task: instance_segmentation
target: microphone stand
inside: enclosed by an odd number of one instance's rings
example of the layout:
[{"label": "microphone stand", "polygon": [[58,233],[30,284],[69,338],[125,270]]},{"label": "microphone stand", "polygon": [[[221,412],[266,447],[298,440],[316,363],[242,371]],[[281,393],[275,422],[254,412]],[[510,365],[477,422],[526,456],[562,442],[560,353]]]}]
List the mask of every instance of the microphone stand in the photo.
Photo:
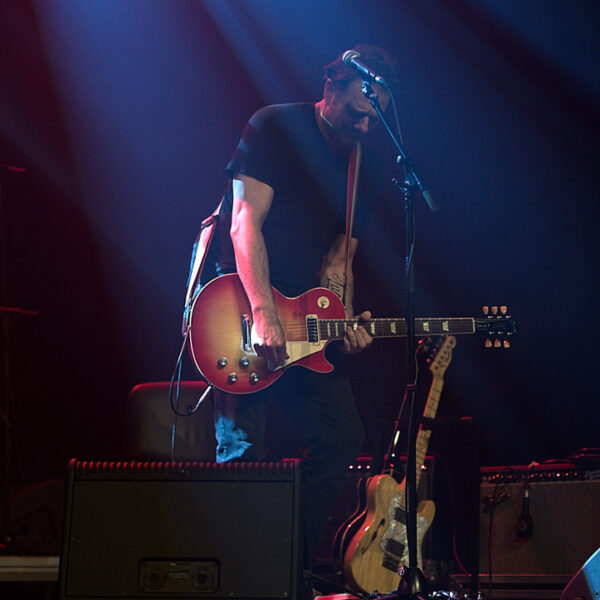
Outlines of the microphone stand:
[{"label": "microphone stand", "polygon": [[405,399],[409,411],[408,428],[407,457],[405,496],[407,500],[406,524],[409,558],[409,565],[400,567],[399,574],[401,579],[397,591],[397,598],[409,599],[420,599],[427,596],[427,582],[417,563],[417,502],[416,479],[416,433],[417,419],[415,398],[416,394],[417,371],[415,325],[415,279],[414,270],[415,218],[413,198],[415,189],[419,191],[433,212],[437,214],[438,210],[426,188],[417,174],[402,145],[388,123],[379,103],[378,96],[368,81],[363,80],[362,92],[369,100],[393,142],[398,152],[397,163],[402,164],[404,172],[404,182],[394,179],[395,186],[401,190],[405,200],[406,218],[406,234],[407,250],[405,262],[407,348],[407,364],[408,382],[405,388]]}]

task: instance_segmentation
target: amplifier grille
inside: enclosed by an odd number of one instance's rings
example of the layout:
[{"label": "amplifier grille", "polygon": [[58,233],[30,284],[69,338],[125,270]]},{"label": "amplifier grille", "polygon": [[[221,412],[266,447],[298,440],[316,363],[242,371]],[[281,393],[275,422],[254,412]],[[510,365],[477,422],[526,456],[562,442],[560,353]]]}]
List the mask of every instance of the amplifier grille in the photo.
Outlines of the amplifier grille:
[{"label": "amplifier grille", "polygon": [[[561,575],[572,576],[583,563],[600,545],[600,480],[574,480],[570,481],[529,481],[529,510],[533,523],[532,536],[526,538],[517,536],[517,522],[523,511],[525,483],[485,483],[480,486],[480,572],[484,578],[489,571],[488,558],[488,544],[491,544],[492,575],[526,574],[537,575]],[[490,516],[492,525],[490,538]],[[491,508],[491,502],[497,503]]]}]

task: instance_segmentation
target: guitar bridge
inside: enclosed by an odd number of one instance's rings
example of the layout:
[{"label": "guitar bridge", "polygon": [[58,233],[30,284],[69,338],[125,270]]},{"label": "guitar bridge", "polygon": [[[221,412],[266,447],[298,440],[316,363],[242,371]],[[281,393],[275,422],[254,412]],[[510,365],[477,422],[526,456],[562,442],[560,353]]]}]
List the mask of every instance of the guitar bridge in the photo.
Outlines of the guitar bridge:
[{"label": "guitar bridge", "polygon": [[400,565],[400,561],[391,555],[385,553],[382,559],[382,566],[390,571],[397,572]]},{"label": "guitar bridge", "polygon": [[306,315],[306,319],[307,339],[310,344],[318,345],[319,341],[318,322],[318,316],[314,314],[310,314]]}]

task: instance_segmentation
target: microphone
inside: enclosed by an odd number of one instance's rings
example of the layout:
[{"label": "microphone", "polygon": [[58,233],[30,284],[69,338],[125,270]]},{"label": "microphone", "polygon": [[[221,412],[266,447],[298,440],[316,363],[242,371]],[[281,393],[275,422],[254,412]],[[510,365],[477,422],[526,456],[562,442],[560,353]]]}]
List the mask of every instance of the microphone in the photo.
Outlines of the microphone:
[{"label": "microphone", "polygon": [[347,66],[355,69],[360,73],[363,78],[387,88],[388,88],[388,85],[383,78],[372,71],[371,69],[358,59],[360,58],[360,53],[354,50],[348,50],[342,54],[342,62]]}]

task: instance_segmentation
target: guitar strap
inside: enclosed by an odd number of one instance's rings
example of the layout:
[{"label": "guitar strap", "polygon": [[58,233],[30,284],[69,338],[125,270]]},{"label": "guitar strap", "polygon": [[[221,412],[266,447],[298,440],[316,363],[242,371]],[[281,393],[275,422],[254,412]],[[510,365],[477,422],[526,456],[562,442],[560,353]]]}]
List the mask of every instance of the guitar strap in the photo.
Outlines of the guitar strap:
[{"label": "guitar strap", "polygon": [[193,247],[184,308],[184,323],[183,321],[184,335],[189,325],[189,316],[193,302],[201,288],[200,279],[204,266],[208,250],[216,227],[223,202],[223,197],[214,212],[206,219],[202,221],[200,231],[194,243]]},{"label": "guitar strap", "polygon": [[344,275],[342,301],[345,307],[346,298],[347,278],[350,248],[350,241],[353,229],[355,208],[358,186],[362,154],[362,147],[359,141],[357,142],[350,153],[348,165],[347,193],[346,216],[345,253]]}]

